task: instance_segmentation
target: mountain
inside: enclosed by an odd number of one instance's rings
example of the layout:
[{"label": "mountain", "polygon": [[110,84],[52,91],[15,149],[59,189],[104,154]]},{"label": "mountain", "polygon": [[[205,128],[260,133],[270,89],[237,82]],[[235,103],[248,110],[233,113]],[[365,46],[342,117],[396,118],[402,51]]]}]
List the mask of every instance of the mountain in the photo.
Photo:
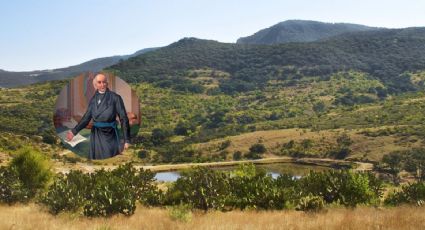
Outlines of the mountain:
[{"label": "mountain", "polygon": [[[312,42],[265,45],[225,43],[194,38],[185,38],[161,48],[129,58],[107,68],[132,84],[133,88],[141,99],[143,111],[139,133],[132,141],[149,153],[140,160],[151,163],[201,162],[232,159],[238,151],[245,157],[251,157],[249,148],[256,143],[263,143],[269,153],[299,157],[323,157],[346,158],[379,161],[383,155],[395,150],[400,151],[419,147],[424,149],[425,127],[422,122],[425,115],[423,107],[423,91],[425,87],[425,28],[406,28],[351,32]],[[51,123],[56,99],[66,81],[50,81],[25,87],[0,90],[0,131],[28,136],[38,136],[47,143],[55,142],[56,135]],[[15,141],[7,141],[10,150],[16,148]],[[341,139],[349,145],[349,151],[339,143]]]},{"label": "mountain", "polygon": [[131,57],[136,56],[156,49],[158,48],[146,48],[129,55],[117,55],[108,57],[98,58],[76,65],[63,68],[54,69],[50,70],[43,70],[27,71],[19,72],[0,70],[0,87],[7,88],[27,85],[45,81],[66,79],[67,78],[73,77],[83,72],[90,71],[94,72],[99,71],[107,67],[115,64],[120,61],[125,60]]},{"label": "mountain", "polygon": [[292,42],[308,42],[315,41],[348,32],[365,31],[380,29],[378,28],[355,24],[343,23],[327,23],[314,21],[300,20],[287,20],[289,21],[284,21],[265,29],[263,29],[250,36],[242,37],[237,40],[237,43],[242,44],[276,44]]},{"label": "mountain", "polygon": [[406,71],[412,72],[425,69],[425,28],[406,28],[404,29],[395,29],[375,30],[346,33],[323,40],[305,43],[289,43],[274,45],[257,45],[226,43],[222,43],[215,41],[192,38],[185,38],[168,46],[154,51],[130,58],[108,68],[116,71],[121,77],[130,82],[155,82],[161,85],[171,85],[170,81],[186,81],[190,71],[206,68],[227,72],[230,77],[219,79],[219,86],[222,91],[233,92],[264,88],[270,80],[291,80],[295,81],[302,76],[318,76],[323,77],[340,71],[355,70],[367,73],[372,77],[381,81],[388,87],[389,91],[394,93],[413,90],[416,88],[410,84],[410,80],[402,75]]}]

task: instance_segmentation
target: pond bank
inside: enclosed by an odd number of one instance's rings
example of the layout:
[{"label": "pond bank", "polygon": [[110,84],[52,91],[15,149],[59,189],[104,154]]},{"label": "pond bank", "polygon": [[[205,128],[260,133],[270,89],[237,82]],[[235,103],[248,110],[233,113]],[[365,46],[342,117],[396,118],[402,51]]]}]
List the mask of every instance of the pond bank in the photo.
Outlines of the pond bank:
[{"label": "pond bank", "polygon": [[[196,166],[218,167],[235,166],[242,163],[267,164],[278,163],[288,163],[310,165],[337,168],[352,168],[357,171],[371,171],[373,168],[373,164],[362,162],[354,162],[341,160],[322,158],[303,158],[281,157],[272,157],[268,158],[251,160],[230,161],[216,162],[192,163],[169,164],[157,165],[144,165],[134,164],[134,168],[139,168],[148,169],[154,172],[175,171],[185,169]],[[73,164],[69,163],[64,164],[61,162],[53,166],[56,172],[68,173],[71,170],[80,170],[89,173],[102,168],[111,170],[119,166],[117,165],[98,165],[90,163],[84,163],[78,162]]]}]

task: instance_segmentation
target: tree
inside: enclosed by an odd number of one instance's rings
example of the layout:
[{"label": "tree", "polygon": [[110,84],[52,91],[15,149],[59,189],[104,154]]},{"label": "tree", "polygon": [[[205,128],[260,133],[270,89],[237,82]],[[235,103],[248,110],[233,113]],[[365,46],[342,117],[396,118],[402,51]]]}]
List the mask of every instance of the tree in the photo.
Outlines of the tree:
[{"label": "tree", "polygon": [[387,164],[390,169],[389,173],[393,176],[393,180],[395,184],[398,184],[398,174],[401,170],[402,166],[402,162],[403,158],[400,152],[392,152],[383,156],[382,161],[383,163]]},{"label": "tree", "polygon": [[256,159],[262,158],[261,157],[261,155],[267,151],[266,147],[262,144],[260,143],[255,143],[257,144],[253,144],[249,149],[249,151],[246,155],[247,158]]},{"label": "tree", "polygon": [[162,129],[158,128],[157,128],[152,131],[151,142],[156,146],[158,146],[165,143],[166,142],[169,135],[168,136],[167,132]]},{"label": "tree", "polygon": [[192,124],[192,127],[189,122],[181,121],[179,121],[174,129],[174,133],[177,135],[182,135],[186,136],[188,135],[195,130],[195,128]]},{"label": "tree", "polygon": [[339,146],[344,147],[349,147],[353,142],[349,136],[345,133],[343,134],[337,138],[337,142]]},{"label": "tree", "polygon": [[408,153],[409,155],[405,159],[404,165],[403,168],[407,171],[414,173],[417,179],[421,180],[425,180],[425,149],[413,149]]},{"label": "tree", "polygon": [[337,138],[337,147],[332,151],[331,155],[332,155],[337,159],[343,159],[347,157],[351,152],[350,146],[353,142],[349,136],[345,133],[343,134]]},{"label": "tree", "polygon": [[242,152],[240,151],[235,151],[233,154],[233,160],[240,160],[242,157]]},{"label": "tree", "polygon": [[321,101],[317,102],[317,103],[313,105],[313,110],[317,113],[321,113],[325,111],[326,110],[326,106],[324,102],[322,101]]},{"label": "tree", "polygon": [[250,152],[258,154],[262,154],[266,152],[267,150],[265,146],[263,145],[265,144],[257,143],[255,144],[253,144],[249,149]]}]

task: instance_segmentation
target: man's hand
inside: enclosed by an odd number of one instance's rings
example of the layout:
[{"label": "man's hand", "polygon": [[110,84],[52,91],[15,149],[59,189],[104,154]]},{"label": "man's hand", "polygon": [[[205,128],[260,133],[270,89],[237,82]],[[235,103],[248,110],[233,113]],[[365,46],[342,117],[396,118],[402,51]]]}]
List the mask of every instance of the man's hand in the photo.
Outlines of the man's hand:
[{"label": "man's hand", "polygon": [[125,143],[124,146],[124,150],[127,150],[130,146],[130,144],[129,143]]},{"label": "man's hand", "polygon": [[67,140],[70,141],[72,140],[74,136],[72,132],[70,131],[68,131],[67,136]]}]

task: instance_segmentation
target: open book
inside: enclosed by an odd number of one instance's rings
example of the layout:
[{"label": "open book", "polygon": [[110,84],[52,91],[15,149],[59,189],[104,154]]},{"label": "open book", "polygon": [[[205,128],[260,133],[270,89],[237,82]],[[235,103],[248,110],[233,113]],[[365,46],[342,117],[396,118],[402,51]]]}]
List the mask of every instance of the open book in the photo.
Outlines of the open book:
[{"label": "open book", "polygon": [[67,137],[67,132],[70,130],[67,130],[60,133],[58,133],[58,136],[66,143],[70,145],[72,146],[70,147],[74,147],[81,142],[82,142],[88,139],[79,134],[75,135],[73,139],[70,141],[68,141],[66,137]]}]

